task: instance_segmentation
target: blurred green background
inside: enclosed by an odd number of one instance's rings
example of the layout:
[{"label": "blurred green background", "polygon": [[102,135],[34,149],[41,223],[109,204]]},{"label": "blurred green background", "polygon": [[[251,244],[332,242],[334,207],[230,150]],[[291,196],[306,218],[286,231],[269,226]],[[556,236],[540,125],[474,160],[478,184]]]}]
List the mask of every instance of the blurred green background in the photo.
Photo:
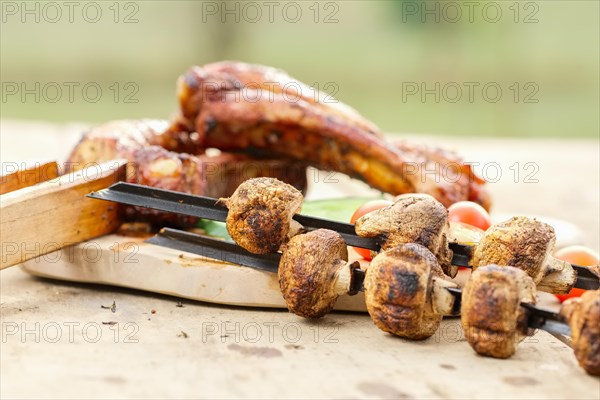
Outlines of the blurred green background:
[{"label": "blurred green background", "polygon": [[[2,2],[1,49],[2,117],[39,120],[100,122],[113,119],[147,117],[167,118],[176,110],[175,79],[191,65],[231,59],[276,66],[308,84],[333,92],[338,99],[352,106],[388,132],[408,132],[457,135],[540,137],[599,137],[600,10],[598,1],[512,1],[486,2],[396,1],[279,2],[123,1],[76,2],[71,16],[63,2],[57,2],[62,16],[43,2]],[[103,90],[97,102],[87,101],[81,91],[90,81]],[[23,95],[22,88],[34,88],[39,81],[39,100],[32,94]],[[65,82],[76,83],[71,100]],[[422,94],[422,89],[437,89],[437,93]],[[462,88],[462,96],[457,100],[456,87]],[[57,100],[56,85],[63,87]],[[474,89],[470,99],[467,81]],[[497,86],[503,91],[499,98],[495,92]]]}]

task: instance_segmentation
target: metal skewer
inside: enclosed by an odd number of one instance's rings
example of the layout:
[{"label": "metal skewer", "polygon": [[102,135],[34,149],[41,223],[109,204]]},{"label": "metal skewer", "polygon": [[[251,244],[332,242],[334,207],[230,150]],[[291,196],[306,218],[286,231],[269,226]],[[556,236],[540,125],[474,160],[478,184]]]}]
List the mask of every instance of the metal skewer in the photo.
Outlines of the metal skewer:
[{"label": "metal skewer", "polygon": [[[228,209],[218,203],[218,199],[207,197],[187,194],[163,189],[159,189],[131,183],[119,182],[106,189],[90,193],[88,197],[96,199],[111,201],[129,205],[147,208],[217,221],[225,222],[227,217]],[[348,245],[377,251],[381,249],[375,238],[364,238],[357,235],[353,230],[355,225],[297,214],[292,218],[309,230],[324,229],[334,230],[339,233]]]},{"label": "metal skewer", "polygon": [[[208,197],[193,195],[124,182],[119,182],[106,189],[90,193],[88,197],[96,199],[111,201],[119,203],[201,218],[224,222],[227,217],[227,208],[219,204],[217,199]],[[376,251],[380,251],[380,245],[376,238],[364,238],[357,235],[354,230],[354,225],[346,223],[308,216],[296,213],[293,218],[308,230],[329,229],[338,232],[348,245]],[[572,265],[577,274],[575,287],[588,290],[594,290],[600,288],[600,279],[587,268],[576,265]],[[469,262],[472,256],[475,247],[457,243],[450,243],[450,248],[453,252],[452,265],[470,268]]]}]

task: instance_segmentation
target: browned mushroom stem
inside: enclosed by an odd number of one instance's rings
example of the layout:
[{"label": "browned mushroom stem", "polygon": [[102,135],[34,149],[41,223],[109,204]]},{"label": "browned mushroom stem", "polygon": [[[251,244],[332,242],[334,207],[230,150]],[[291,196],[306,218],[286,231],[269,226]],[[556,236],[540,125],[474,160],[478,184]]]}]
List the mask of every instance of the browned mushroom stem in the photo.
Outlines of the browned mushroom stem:
[{"label": "browned mushroom stem", "polygon": [[355,230],[358,235],[364,237],[376,237],[380,239],[381,249],[386,250],[401,244],[416,243],[425,247],[435,255],[443,272],[452,277],[456,276],[457,267],[452,265],[452,252],[448,246],[448,234],[449,230],[448,213],[445,207],[431,196],[421,195],[401,196],[394,204],[364,215],[355,222]]},{"label": "browned mushroom stem", "polygon": [[474,350],[479,354],[499,358],[506,358],[514,354],[517,345],[524,337],[532,332],[527,326],[527,311],[519,304],[524,303],[536,304],[535,283],[523,270],[512,267],[502,267],[495,265],[482,266],[474,271],[462,291],[461,320],[466,339]]},{"label": "browned mushroom stem", "polygon": [[489,264],[508,265],[524,270],[535,282],[538,290],[554,293],[568,293],[575,283],[576,279],[576,274],[571,265],[565,261],[559,260],[551,256],[555,244],[556,238],[554,230],[551,226],[531,218],[523,217],[515,217],[507,221],[494,225],[487,230],[475,250],[471,265],[475,268]]},{"label": "browned mushroom stem", "polygon": [[262,254],[275,252],[293,236],[301,231],[302,227],[299,223],[293,220],[293,216],[301,210],[303,197],[300,191],[290,185],[273,178],[253,178],[242,183],[236,190],[231,197],[219,200],[229,208],[226,225],[229,234],[240,246],[253,253]]},{"label": "browned mushroom stem", "polygon": [[389,249],[378,254],[372,261],[366,272],[364,286],[367,309],[376,326],[382,330],[404,338],[416,340],[423,340],[433,335],[438,328],[444,314],[449,314],[455,298],[444,288],[457,286],[447,280],[434,255],[426,248],[417,244],[403,244]]},{"label": "browned mushroom stem", "polygon": [[348,262],[348,253],[346,244],[341,236],[336,232],[324,229],[319,229],[307,233],[294,236],[284,247],[278,270],[280,288],[289,310],[297,315],[308,318],[320,318],[332,310],[337,299],[341,295],[349,293],[356,277],[354,270],[361,268],[358,262]]},{"label": "browned mushroom stem", "polygon": [[600,290],[594,291],[586,291],[581,297],[569,299],[563,303],[560,313],[570,325],[571,331],[572,342],[575,355],[581,367],[587,372],[592,375],[600,376]]}]

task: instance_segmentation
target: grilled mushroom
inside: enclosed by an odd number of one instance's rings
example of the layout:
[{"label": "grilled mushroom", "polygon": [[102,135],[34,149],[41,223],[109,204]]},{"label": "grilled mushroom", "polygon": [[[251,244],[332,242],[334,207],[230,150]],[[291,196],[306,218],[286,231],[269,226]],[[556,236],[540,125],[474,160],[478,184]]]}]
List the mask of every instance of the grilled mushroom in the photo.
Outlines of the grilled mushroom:
[{"label": "grilled mushroom", "polygon": [[452,253],[448,246],[448,234],[449,230],[448,213],[445,207],[432,197],[420,195],[405,196],[401,197],[393,204],[365,215],[357,220],[355,224],[355,230],[358,235],[364,237],[374,237],[379,238],[382,250],[386,250],[401,244],[414,243],[420,244],[430,250],[436,257],[444,273],[452,277],[456,275],[458,267],[451,265]]},{"label": "grilled mushroom", "polygon": [[364,284],[367,309],[376,326],[382,330],[404,338],[416,340],[426,339],[435,333],[442,319],[442,314],[449,314],[455,299],[444,287],[457,286],[446,279],[434,255],[426,248],[417,244],[404,244],[389,249],[380,253],[373,259],[366,272]]},{"label": "grilled mushroom", "polygon": [[585,369],[589,374],[593,375],[600,376],[600,291],[588,291],[578,298],[572,298],[563,303],[560,313],[568,322],[571,328],[571,336],[575,355],[581,367]]},{"label": "grilled mushroom", "polygon": [[527,317],[526,310],[520,306],[521,302],[535,304],[536,300],[534,282],[523,270],[512,267],[502,267],[495,265],[487,265],[474,271],[463,289],[462,295],[461,318],[463,329],[468,342],[478,354],[499,358],[506,358],[515,353],[517,344],[527,335],[531,333],[527,325]]},{"label": "grilled mushroom", "polygon": [[575,283],[576,274],[571,265],[565,261],[559,260],[551,256],[555,244],[556,238],[554,230],[551,226],[531,218],[523,217],[515,217],[507,221],[494,225],[487,230],[476,248],[471,262],[474,269],[478,267],[491,264],[502,265],[509,265],[521,269],[527,273],[537,285],[537,289],[554,293],[568,293]]},{"label": "grilled mushroom", "polygon": [[308,318],[320,318],[332,310],[339,295],[355,293],[351,290],[355,277],[355,270],[360,269],[358,261],[348,262],[348,253],[346,244],[341,236],[337,232],[324,229],[320,229],[295,236],[283,247],[283,253],[280,261],[278,273],[280,288],[289,310],[297,315]]},{"label": "grilled mushroom", "polygon": [[253,253],[264,254],[278,251],[280,247],[301,230],[302,226],[292,219],[295,214],[300,212],[303,198],[302,193],[292,186],[274,178],[253,178],[242,183],[229,198],[220,199],[229,209],[226,221],[226,226],[230,235],[240,246]]}]

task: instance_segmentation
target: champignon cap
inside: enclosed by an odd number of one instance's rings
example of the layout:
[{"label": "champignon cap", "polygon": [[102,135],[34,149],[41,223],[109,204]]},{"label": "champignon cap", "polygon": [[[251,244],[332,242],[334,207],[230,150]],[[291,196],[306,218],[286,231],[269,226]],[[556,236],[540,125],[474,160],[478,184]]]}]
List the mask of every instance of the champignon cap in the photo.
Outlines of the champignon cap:
[{"label": "champignon cap", "polygon": [[404,338],[419,340],[427,338],[434,334],[438,327],[442,318],[440,314],[434,312],[432,305],[432,280],[434,276],[445,277],[436,258],[427,248],[418,244],[410,243],[396,246],[381,252],[373,259],[366,272],[364,285],[367,309],[376,326],[382,330]]},{"label": "champignon cap", "polygon": [[536,284],[540,282],[548,272],[545,268],[545,263],[554,247],[556,239],[554,229],[549,225],[534,219],[520,216],[492,226],[486,231],[475,251],[471,263],[474,268],[485,265],[495,264],[502,266],[512,266],[523,270],[533,279]]},{"label": "champignon cap", "polygon": [[461,320],[466,339],[475,351],[479,354],[499,358],[506,358],[515,353],[517,344],[529,333],[527,326],[527,317],[525,309],[520,306],[521,302],[536,304],[535,285],[532,279],[523,271],[517,268],[488,265],[473,271],[462,292]]},{"label": "champignon cap", "polygon": [[569,299],[563,303],[560,313],[568,322],[571,328],[571,336],[575,355],[581,367],[585,369],[589,374],[593,375],[600,376],[600,290],[586,291],[581,297]]},{"label": "champignon cap", "polygon": [[278,273],[280,288],[289,310],[298,315],[308,318],[319,318],[331,311],[340,293],[336,286],[337,279],[348,258],[347,246],[340,234],[334,231],[323,229],[320,229],[295,236],[283,247],[283,253],[280,261]]},{"label": "champignon cap", "polygon": [[448,211],[441,203],[430,196],[417,195],[401,197],[393,204],[367,214],[358,219],[355,224],[355,230],[358,235],[364,237],[379,237],[382,249],[386,250],[401,244],[415,243],[423,246],[430,250],[436,257],[443,271],[452,276],[455,275],[451,266],[452,254],[448,247],[447,237],[449,230]]},{"label": "champignon cap", "polygon": [[278,251],[281,245],[285,243],[293,234],[297,233],[300,227],[298,223],[292,219],[295,214],[300,212],[303,198],[302,193],[292,186],[274,178],[263,177],[250,179],[242,183],[236,190],[231,197],[221,200],[229,209],[226,221],[226,226],[230,235],[240,246],[253,253],[264,254]]}]

